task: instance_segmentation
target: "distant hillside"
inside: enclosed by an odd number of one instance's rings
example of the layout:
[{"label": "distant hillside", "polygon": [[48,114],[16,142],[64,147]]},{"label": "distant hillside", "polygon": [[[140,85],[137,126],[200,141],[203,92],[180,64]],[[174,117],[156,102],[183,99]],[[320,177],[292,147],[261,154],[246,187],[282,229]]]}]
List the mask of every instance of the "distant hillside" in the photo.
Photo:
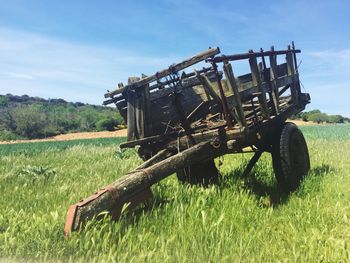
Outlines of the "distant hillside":
[{"label": "distant hillside", "polygon": [[62,99],[45,99],[37,97],[31,97],[26,95],[18,96],[10,94],[0,95],[0,140],[26,139],[41,138],[53,136],[59,134],[71,132],[113,130],[119,125],[123,124],[123,120],[116,109],[106,107],[86,104],[79,102],[68,102]]}]

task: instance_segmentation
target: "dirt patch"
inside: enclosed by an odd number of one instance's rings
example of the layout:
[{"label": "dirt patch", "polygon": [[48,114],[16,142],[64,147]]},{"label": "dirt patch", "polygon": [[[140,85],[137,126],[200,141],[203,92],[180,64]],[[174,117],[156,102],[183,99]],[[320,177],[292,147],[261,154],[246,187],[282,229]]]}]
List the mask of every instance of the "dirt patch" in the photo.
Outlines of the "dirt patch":
[{"label": "dirt patch", "polygon": [[[84,139],[103,138],[122,137],[126,137],[127,135],[127,129],[123,129],[121,130],[114,131],[110,132],[108,131],[96,132],[85,132],[75,133],[63,134],[43,139],[24,140],[6,141],[0,141],[0,144],[10,144],[28,142],[34,142],[55,141],[60,141],[73,140]],[[309,121],[307,122],[300,120],[287,120],[288,122],[292,122],[299,126],[312,125],[321,125],[323,124],[318,124],[314,122]]]},{"label": "dirt patch", "polygon": [[121,130],[114,131],[110,132],[108,131],[96,132],[83,132],[77,133],[63,134],[43,139],[24,140],[6,141],[0,141],[0,144],[10,144],[28,142],[35,142],[56,141],[62,141],[73,140],[84,139],[103,138],[122,137],[126,137],[127,135],[127,129],[123,129]]},{"label": "dirt patch", "polygon": [[288,120],[286,121],[291,122],[299,126],[305,126],[316,125],[320,125],[320,124],[310,121],[305,122],[307,121],[297,120]]}]

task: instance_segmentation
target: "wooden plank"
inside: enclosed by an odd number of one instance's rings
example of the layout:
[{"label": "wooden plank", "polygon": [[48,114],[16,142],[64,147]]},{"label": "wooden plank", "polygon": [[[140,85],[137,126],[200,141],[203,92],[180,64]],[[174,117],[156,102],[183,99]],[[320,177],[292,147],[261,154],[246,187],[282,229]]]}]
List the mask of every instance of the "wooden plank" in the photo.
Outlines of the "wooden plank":
[{"label": "wooden plank", "polygon": [[[191,77],[187,78],[182,81],[181,85],[183,90],[194,88],[195,88],[195,86],[201,85],[201,83],[199,79],[194,75]],[[164,89],[155,90],[151,92],[150,93],[150,98],[152,101],[158,99],[162,97],[168,96],[172,91],[172,89],[170,88],[162,88]],[[215,73],[211,71],[212,72],[208,72],[205,76],[210,80],[210,82],[217,80],[216,79]]]},{"label": "wooden plank", "polygon": [[258,96],[259,102],[261,106],[262,112],[262,114],[265,119],[269,119],[270,116],[269,111],[267,104],[265,92],[261,87],[262,81],[261,83],[260,73],[258,69],[257,61],[256,57],[250,57],[249,60],[249,62],[251,70],[253,82],[258,88],[260,93],[262,94]]},{"label": "wooden plank", "polygon": [[[270,51],[260,52],[256,53],[251,50],[247,53],[231,55],[226,55],[218,56],[214,58],[210,59],[207,60],[212,63],[218,63],[226,61],[232,61],[246,59],[255,58],[263,56],[269,56],[272,54],[277,55],[281,55],[286,54],[291,51],[289,50]],[[297,49],[292,50],[293,53],[300,53],[301,51]]]},{"label": "wooden plank", "polygon": [[168,68],[142,79],[136,82],[129,84],[126,86],[122,88],[117,89],[111,92],[105,94],[105,98],[112,97],[117,94],[121,93],[126,89],[133,89],[141,87],[147,84],[162,78],[176,72],[180,71],[197,63],[215,55],[219,53],[220,53],[220,49],[218,47],[214,48],[211,48],[207,50],[181,62],[173,65]]},{"label": "wooden plank", "polygon": [[293,54],[291,49],[289,45],[287,49],[291,51],[287,53],[286,58],[287,66],[288,70],[288,74],[289,76],[293,76],[293,82],[291,86],[291,92],[292,98],[295,103],[298,103],[298,93],[296,83],[297,79],[295,77],[295,72],[294,65]]},{"label": "wooden plank", "polygon": [[227,84],[233,94],[233,97],[235,101],[236,107],[235,105],[236,114],[237,112],[239,122],[238,122],[241,127],[247,127],[246,118],[245,120],[244,112],[242,107],[242,103],[240,95],[238,90],[238,86],[236,82],[236,80],[233,73],[232,67],[230,63],[226,61],[223,66],[225,75],[227,80]]},{"label": "wooden plank", "polygon": [[[272,98],[274,102],[275,106],[275,110],[276,116],[279,112],[279,102],[278,87],[276,82],[278,77],[278,76],[277,58],[275,54],[271,54],[269,57],[270,65],[270,80],[272,92]],[[272,51],[274,51],[274,47],[272,45],[271,50]]]},{"label": "wooden plank", "polygon": [[[263,78],[263,81],[267,84],[269,97],[269,104],[271,104],[272,108],[272,113],[273,115],[277,115],[278,113],[278,101],[275,97],[273,92],[273,88],[271,82],[270,75],[270,71],[266,64],[265,56],[261,56],[262,62],[258,65],[262,67],[260,67],[260,72]],[[263,49],[261,47],[260,52],[263,53]]]},{"label": "wooden plank", "polygon": [[209,101],[202,101],[191,113],[187,115],[186,119],[190,122],[194,121],[196,118],[201,112],[202,111],[206,108],[207,108],[208,104]]},{"label": "wooden plank", "polygon": [[[135,117],[136,115],[136,107],[135,102],[136,104],[135,94],[130,94],[132,93],[128,94],[127,103],[127,118],[126,122],[127,126],[127,137],[128,141],[133,140],[140,138],[137,132],[137,126]],[[129,77],[128,79],[128,83],[132,83],[133,81],[137,81],[137,78],[135,77]]]},{"label": "wooden plank", "polygon": [[220,97],[218,96],[214,90],[214,88],[209,79],[204,75],[202,75],[197,72],[196,71],[196,76],[197,78],[203,86],[203,87],[210,96],[221,106],[222,102]]},{"label": "wooden plank", "polygon": [[[239,85],[239,89],[249,88],[249,87],[253,86],[253,81],[251,72],[237,77],[237,81]],[[279,65],[276,64],[276,72],[275,77],[281,77],[287,75],[288,75],[287,67],[287,63],[283,63]],[[268,70],[269,75],[267,76],[271,78],[270,73]],[[269,69],[268,67],[267,70]]]},{"label": "wooden plank", "polygon": [[[171,122],[171,125],[178,123],[179,119],[175,107],[172,107],[172,101],[173,99],[171,95],[173,89],[165,89],[158,92],[162,92],[163,96],[161,98],[156,94],[151,93],[151,112],[153,128],[153,134],[163,134],[167,125],[167,123]],[[192,112],[199,104],[203,102],[203,101],[206,96],[202,87],[201,86],[195,87],[182,89],[181,102],[185,112],[186,116]],[[155,95],[155,97],[152,96]]]}]

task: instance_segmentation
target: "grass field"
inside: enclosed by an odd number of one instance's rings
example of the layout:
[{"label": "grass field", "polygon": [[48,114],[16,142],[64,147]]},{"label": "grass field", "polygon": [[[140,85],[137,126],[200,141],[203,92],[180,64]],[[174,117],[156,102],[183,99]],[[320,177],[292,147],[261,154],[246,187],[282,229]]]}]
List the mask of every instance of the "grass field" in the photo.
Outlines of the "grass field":
[{"label": "grass field", "polygon": [[0,261],[14,260],[65,261],[172,262],[230,262],[237,261],[350,262],[350,150],[350,125],[345,125],[302,127],[310,152],[312,169],[308,177],[297,191],[287,196],[278,190],[273,175],[270,156],[264,153],[249,178],[239,177],[251,155],[240,155],[224,156],[220,169],[223,179],[220,185],[206,189],[179,185],[174,175],[153,187],[155,198],[153,202],[131,214],[127,215],[120,222],[114,223],[107,218],[102,221],[89,223],[83,232],[76,233],[68,240],[62,235],[68,206],[87,196],[138,165],[140,161],[134,151],[118,152],[116,145],[124,139],[103,139],[7,145],[0,145]]}]

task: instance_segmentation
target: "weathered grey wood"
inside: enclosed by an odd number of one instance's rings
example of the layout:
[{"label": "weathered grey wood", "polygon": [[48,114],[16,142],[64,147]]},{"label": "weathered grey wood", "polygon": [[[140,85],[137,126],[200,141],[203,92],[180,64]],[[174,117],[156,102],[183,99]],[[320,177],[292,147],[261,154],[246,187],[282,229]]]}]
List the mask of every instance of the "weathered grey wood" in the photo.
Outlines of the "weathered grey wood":
[{"label": "weathered grey wood", "polygon": [[[246,88],[248,88],[254,86],[251,72],[247,74],[243,75],[237,77],[237,82],[239,85],[239,89],[240,91]],[[284,76],[288,75],[287,64],[288,63],[283,63],[279,65],[276,65],[276,73],[275,78],[283,77]],[[268,75],[267,77],[269,77]],[[269,74],[270,76],[270,73]],[[270,77],[271,79],[271,76]]]},{"label": "weathered grey wood", "polygon": [[[263,81],[267,84],[269,97],[269,103],[272,107],[272,113],[273,115],[277,115],[278,113],[278,100],[275,98],[273,90],[273,86],[271,82],[270,73],[270,69],[268,69],[266,63],[265,56],[262,56],[261,59],[262,60],[261,64],[258,65],[261,66],[260,71],[263,78]],[[261,47],[260,52],[263,53],[263,49]]]},{"label": "weathered grey wood", "polygon": [[[209,62],[214,63],[218,63],[226,61],[231,61],[247,59],[254,57],[255,58],[264,56],[268,56],[272,54],[279,55],[285,54],[291,51],[288,50],[290,49],[286,50],[272,51],[268,51],[260,52],[256,53],[251,50],[247,53],[231,55],[224,55],[215,57],[211,59],[208,59]],[[300,53],[301,51],[297,49],[295,49],[291,52],[296,53]]]},{"label": "weathered grey wood", "polygon": [[235,102],[235,107],[236,113],[238,116],[239,121],[239,125],[242,127],[247,127],[247,125],[244,113],[242,106],[242,103],[240,95],[238,90],[238,86],[236,82],[236,80],[233,73],[231,64],[227,61],[225,62],[224,63],[224,71],[227,81],[229,88],[230,88],[234,98]]},{"label": "weathered grey wood", "polygon": [[141,170],[151,166],[171,156],[176,154],[177,153],[177,149],[174,147],[168,147],[168,148],[161,150],[155,155],[146,161],[136,168],[134,169],[137,170]]},{"label": "weathered grey wood", "polygon": [[[187,79],[182,80],[181,87],[184,91],[187,89],[196,89],[195,87],[202,84],[201,83],[196,76],[192,76],[194,77],[185,78]],[[150,92],[150,97],[151,101],[153,101],[158,99],[163,98],[169,95],[173,90],[170,88],[165,88],[157,90]],[[209,82],[215,81],[216,77],[214,72],[208,72],[205,76],[211,81]],[[201,93],[203,93],[203,98],[205,98],[206,94],[205,95],[202,91]]]},{"label": "weathered grey wood", "polygon": [[209,142],[205,142],[196,145],[186,150],[157,163],[147,168],[136,170],[122,177],[106,187],[107,191],[89,202],[83,206],[79,206],[74,216],[73,225],[71,230],[76,230],[88,220],[106,211],[112,215],[113,215],[116,208],[125,204],[134,196],[178,170],[199,162],[212,159],[222,154],[224,150],[214,148]]},{"label": "weathered grey wood", "polygon": [[258,96],[259,102],[261,106],[263,116],[265,119],[269,119],[270,116],[267,104],[265,92],[261,87],[262,82],[261,81],[260,75],[257,64],[257,60],[256,57],[250,57],[249,60],[249,62],[251,70],[253,82],[258,88],[261,93],[262,94]]},{"label": "weathered grey wood", "polygon": [[203,87],[210,96],[220,105],[222,104],[222,102],[220,98],[216,93],[214,90],[214,88],[209,79],[204,75],[202,75],[197,72],[196,71],[196,76],[197,78],[203,86]]},{"label": "weathered grey wood", "polygon": [[[167,123],[171,122],[173,127],[175,123],[179,123],[179,117],[175,107],[173,107],[173,102],[174,98],[172,94],[171,89],[167,89],[167,95],[156,99],[151,99],[151,111],[153,126],[153,130],[155,134],[164,134]],[[181,103],[187,117],[203,100],[204,92],[202,87],[194,88],[183,89],[181,97]],[[201,90],[201,94],[196,93]]]},{"label": "weathered grey wood", "polygon": [[177,114],[177,119],[179,120],[179,124],[180,124],[182,128],[185,132],[189,141],[189,145],[191,146],[196,143],[194,141],[191,133],[192,133],[190,124],[186,117],[187,117],[187,115],[185,111],[181,102],[181,98],[180,97],[181,95],[182,94],[174,92],[176,93],[173,93],[174,100],[173,98],[172,104],[173,104]]},{"label": "weathered grey wood", "polygon": [[[291,83],[287,85],[285,85],[281,90],[280,88],[278,95],[279,93],[279,99],[283,93],[287,91],[291,86],[292,83]],[[280,101],[281,99],[278,100]]]},{"label": "weathered grey wood", "polygon": [[[156,83],[149,86],[149,90],[152,94],[156,94],[167,86],[168,86],[181,80],[181,83],[184,88],[192,87],[193,86],[201,84],[199,83],[194,83],[199,81],[194,77],[196,73],[192,72],[188,73],[183,72],[180,77],[175,77],[171,79],[169,79],[165,81],[159,81],[158,79]],[[210,80],[212,80],[216,78],[215,74],[212,69],[212,67],[205,67],[202,69],[197,71],[201,74],[205,74]],[[120,93],[115,95],[114,94],[113,98],[105,100],[102,105],[107,105],[112,103],[116,103],[124,99],[124,96]],[[148,77],[144,75],[143,75],[143,77]],[[122,88],[125,86],[119,86]],[[121,82],[117,85],[122,84]]]},{"label": "weathered grey wood", "polygon": [[[266,93],[268,90],[267,84],[264,82],[263,82],[260,87],[256,86],[250,86],[247,88],[240,90],[239,91],[240,97],[242,102],[246,102],[246,101],[251,99],[252,95],[252,94],[256,94],[260,92],[260,90],[262,90]],[[285,77],[280,77],[280,78],[276,80],[277,86],[278,87],[284,87],[290,85],[292,82],[292,77],[294,76],[283,76]],[[236,105],[236,103],[233,99],[233,96],[227,96],[227,99],[231,107]]]},{"label": "weathered grey wood", "polygon": [[191,113],[187,115],[186,119],[191,122],[191,120],[193,120],[198,113],[199,112],[206,106],[208,105],[208,101],[204,101],[200,103]]},{"label": "weathered grey wood", "polygon": [[[128,98],[127,99],[127,113],[128,135],[128,140],[132,140],[136,139],[143,138],[151,134],[150,109],[150,105],[148,85],[147,83],[146,85],[136,91],[127,94]],[[130,77],[128,81],[130,85],[134,82],[139,81],[139,77]]]},{"label": "weathered grey wood", "polygon": [[[270,80],[272,91],[272,97],[274,102],[275,108],[275,113],[278,114],[279,112],[279,98],[277,82],[278,76],[277,58],[274,54],[269,56],[270,66]],[[271,47],[271,51],[274,51],[274,47]]]},{"label": "weathered grey wood", "polygon": [[176,72],[180,71],[197,63],[215,55],[221,52],[220,51],[220,50],[217,46],[216,48],[212,48],[207,50],[181,62],[173,65],[169,67],[169,68],[156,73],[157,74],[152,75],[140,80],[139,81],[113,91],[105,94],[105,98],[111,97],[117,94],[121,93],[126,89],[133,89],[141,87],[158,79],[162,78],[171,74],[174,72]]},{"label": "weathered grey wood", "polygon": [[296,83],[295,73],[293,55],[292,51],[289,45],[287,49],[291,51],[286,54],[286,59],[288,71],[288,75],[293,76],[292,80],[293,80],[291,87],[291,92],[292,98],[295,103],[298,103],[298,95]]},{"label": "weathered grey wood", "polygon": [[119,146],[121,149],[126,148],[132,148],[138,145],[151,144],[157,142],[162,142],[167,139],[168,139],[170,135],[154,135],[156,136],[151,136],[144,138],[143,138],[136,140],[126,142],[119,145]]}]

